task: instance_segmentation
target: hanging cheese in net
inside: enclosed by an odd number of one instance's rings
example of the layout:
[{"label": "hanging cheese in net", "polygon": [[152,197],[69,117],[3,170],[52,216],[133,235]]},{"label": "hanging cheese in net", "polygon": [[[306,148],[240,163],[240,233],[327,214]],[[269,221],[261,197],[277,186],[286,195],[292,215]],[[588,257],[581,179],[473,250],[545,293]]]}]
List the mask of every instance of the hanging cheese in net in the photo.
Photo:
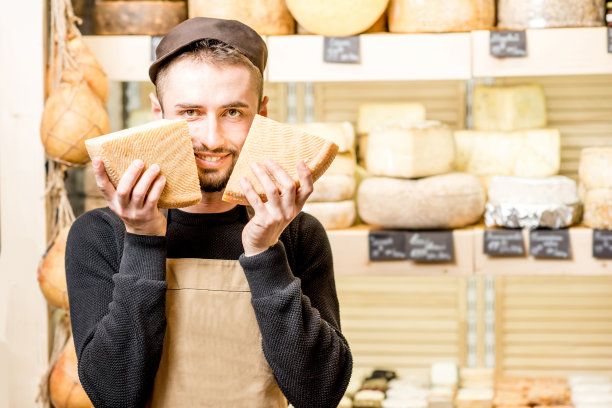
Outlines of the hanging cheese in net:
[{"label": "hanging cheese in net", "polygon": [[189,17],[208,17],[237,20],[247,25],[252,28],[261,35],[289,35],[295,33],[295,22],[285,3],[285,0],[252,0],[248,1],[238,0],[189,0],[188,6],[189,10]]},{"label": "hanging cheese in net", "polygon": [[78,373],[77,358],[73,338],[70,337],[62,353],[52,369],[49,379],[49,396],[52,403],[55,408],[88,408],[93,407],[93,405],[82,387],[79,380]]},{"label": "hanging cheese in net", "polygon": [[70,227],[63,228],[53,242],[49,250],[44,256],[39,265],[38,270],[38,279],[39,285],[44,296],[49,303],[57,308],[68,310],[69,306],[68,298],[65,265],[65,255],[67,238]]},{"label": "hanging cheese in net", "polygon": [[166,183],[158,202],[159,208],[182,208],[196,204],[202,199],[196,163],[188,127],[185,120],[160,120],[91,139],[86,142],[86,147],[91,157],[99,157],[102,161],[111,182],[116,187],[125,172],[135,159],[143,160],[145,169],[156,163],[160,168],[161,173],[166,179]]},{"label": "hanging cheese in net", "polygon": [[391,0],[389,8],[389,31],[396,33],[427,32],[457,32],[486,29],[493,27],[495,20],[495,0]]},{"label": "hanging cheese in net", "polygon": [[223,200],[228,202],[245,205],[250,205],[243,192],[240,183],[241,177],[246,177],[262,200],[267,201],[265,190],[249,166],[254,162],[265,168],[263,164],[266,159],[274,160],[298,185],[297,164],[302,160],[310,170],[314,182],[327,170],[338,152],[338,146],[332,142],[309,134],[295,127],[277,122],[262,116],[256,115],[243,147],[224,192]]},{"label": "hanging cheese in net", "polygon": [[333,1],[319,0],[287,0],[287,6],[299,24],[307,31],[315,34],[327,36],[349,36],[358,34],[367,30],[375,24],[386,10],[389,0],[337,0]]},{"label": "hanging cheese in net", "polygon": [[41,139],[47,155],[57,161],[71,165],[85,165],[89,159],[84,143],[88,139],[100,136],[110,131],[110,127],[107,114],[100,100],[85,83],[81,82],[77,84],[63,84],[50,95],[45,104],[41,125]]}]

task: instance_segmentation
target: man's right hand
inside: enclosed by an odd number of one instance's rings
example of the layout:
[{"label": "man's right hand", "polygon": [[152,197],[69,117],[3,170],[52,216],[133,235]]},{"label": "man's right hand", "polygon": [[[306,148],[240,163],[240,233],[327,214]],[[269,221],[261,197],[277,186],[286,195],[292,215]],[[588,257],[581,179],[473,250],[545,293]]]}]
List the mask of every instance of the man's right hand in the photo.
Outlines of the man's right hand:
[{"label": "man's right hand", "polygon": [[116,188],[113,185],[108,177],[101,159],[93,157],[92,164],[97,185],[107,202],[110,209],[122,219],[128,232],[141,235],[151,235],[166,236],[166,219],[157,207],[157,203],[165,186],[165,177],[160,174],[160,169],[157,164],[151,165],[143,174],[144,163],[137,158],[127,169]]}]

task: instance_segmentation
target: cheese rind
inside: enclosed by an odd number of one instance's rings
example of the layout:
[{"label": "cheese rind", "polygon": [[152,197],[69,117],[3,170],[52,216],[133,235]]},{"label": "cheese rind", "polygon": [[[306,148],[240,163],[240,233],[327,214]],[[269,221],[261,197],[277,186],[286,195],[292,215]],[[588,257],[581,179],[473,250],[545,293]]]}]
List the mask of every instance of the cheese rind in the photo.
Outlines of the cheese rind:
[{"label": "cheese rind", "polygon": [[455,153],[453,134],[449,127],[438,122],[430,121],[413,124],[399,125],[390,125],[383,127],[377,127],[369,134],[365,162],[367,170],[374,175],[383,176],[413,178],[442,174],[452,172]]},{"label": "cheese rind", "polygon": [[463,173],[452,173],[444,175],[428,177],[416,180],[379,177],[373,177],[365,179],[358,188],[358,210],[361,220],[367,223],[385,228],[428,229],[447,228],[457,228],[472,224],[478,221],[484,212],[485,200],[485,194],[482,186],[478,178],[472,175]]},{"label": "cheese rind", "polygon": [[573,204],[580,201],[578,195],[576,182],[568,177],[562,176],[556,176],[540,178],[507,177],[501,176],[496,176],[491,178],[489,184],[488,197],[490,202],[501,203],[513,203],[525,205],[534,204]]},{"label": "cheese rind", "polygon": [[355,202],[351,200],[346,201],[332,202],[309,202],[304,205],[303,211],[312,215],[320,221],[326,230],[349,228],[354,223],[356,215],[356,209]]},{"label": "cheese rind", "polygon": [[612,188],[601,188],[599,189],[592,189],[585,192],[584,201],[584,214],[583,223],[588,227],[595,229],[612,229]]},{"label": "cheese rind", "polygon": [[478,130],[505,131],[510,131],[545,127],[547,123],[546,103],[543,88],[539,85],[534,84],[530,85],[508,86],[476,86],[474,90],[473,115],[474,129]]},{"label": "cheese rind", "polygon": [[135,159],[141,159],[144,163],[144,170],[156,163],[160,168],[161,173],[166,179],[166,183],[158,202],[158,206],[162,208],[181,208],[196,204],[202,199],[197,168],[188,127],[185,120],[160,120],[88,140],[84,143],[91,158],[99,157],[102,161],[111,182],[116,187],[127,169]]},{"label": "cheese rind", "polygon": [[294,125],[294,126],[303,130],[307,133],[317,136],[330,141],[338,145],[338,152],[341,153],[350,152],[355,150],[355,131],[353,125],[349,122],[335,122],[331,123],[315,122],[311,122],[309,123],[302,123]]},{"label": "cheese rind", "polygon": [[456,157],[455,162],[456,171],[463,171],[480,176],[501,175],[528,177],[548,177],[558,173],[560,165],[560,132],[555,129],[536,129],[512,132],[463,130],[455,132]]},{"label": "cheese rind", "polygon": [[314,188],[313,192],[308,199],[309,202],[325,202],[351,200],[354,194],[356,187],[356,181],[354,176],[342,175],[331,175],[326,173],[314,183]]},{"label": "cheese rind", "polygon": [[612,147],[596,147],[583,149],[580,156],[579,173],[579,180],[581,193],[581,197],[584,198],[584,192],[591,189],[606,188],[612,188]]},{"label": "cheese rind", "polygon": [[418,103],[366,103],[359,106],[358,115],[357,132],[360,134],[367,134],[371,132],[374,127],[387,124],[389,122],[402,122],[409,123],[425,121],[425,117],[426,113],[425,108],[422,104]]}]

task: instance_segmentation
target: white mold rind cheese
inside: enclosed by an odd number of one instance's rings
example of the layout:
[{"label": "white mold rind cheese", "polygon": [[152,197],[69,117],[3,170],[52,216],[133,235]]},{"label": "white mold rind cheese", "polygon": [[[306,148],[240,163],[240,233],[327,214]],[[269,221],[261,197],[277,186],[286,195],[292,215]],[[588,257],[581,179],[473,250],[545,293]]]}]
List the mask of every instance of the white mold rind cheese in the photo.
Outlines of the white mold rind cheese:
[{"label": "white mold rind cheese", "polygon": [[335,175],[325,174],[314,183],[314,188],[313,192],[308,199],[308,202],[319,202],[342,201],[352,199],[356,188],[356,180],[354,176],[342,175]]},{"label": "white mold rind cheese", "polygon": [[355,202],[351,200],[345,200],[347,201],[331,202],[309,202],[304,205],[303,211],[312,215],[320,221],[326,230],[349,228],[354,223],[356,216],[356,209]]}]

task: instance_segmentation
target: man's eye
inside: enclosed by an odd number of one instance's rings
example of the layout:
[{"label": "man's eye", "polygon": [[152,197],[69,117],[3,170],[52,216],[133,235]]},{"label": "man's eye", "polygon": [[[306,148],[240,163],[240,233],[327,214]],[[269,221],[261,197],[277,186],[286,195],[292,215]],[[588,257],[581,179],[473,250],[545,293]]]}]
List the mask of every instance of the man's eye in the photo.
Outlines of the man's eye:
[{"label": "man's eye", "polygon": [[241,112],[239,110],[235,109],[231,109],[227,111],[227,114],[229,117],[236,118],[240,116],[241,116]]},{"label": "man's eye", "polygon": [[196,111],[191,109],[189,110],[187,110],[183,111],[183,115],[189,117],[195,116],[196,115]]}]

